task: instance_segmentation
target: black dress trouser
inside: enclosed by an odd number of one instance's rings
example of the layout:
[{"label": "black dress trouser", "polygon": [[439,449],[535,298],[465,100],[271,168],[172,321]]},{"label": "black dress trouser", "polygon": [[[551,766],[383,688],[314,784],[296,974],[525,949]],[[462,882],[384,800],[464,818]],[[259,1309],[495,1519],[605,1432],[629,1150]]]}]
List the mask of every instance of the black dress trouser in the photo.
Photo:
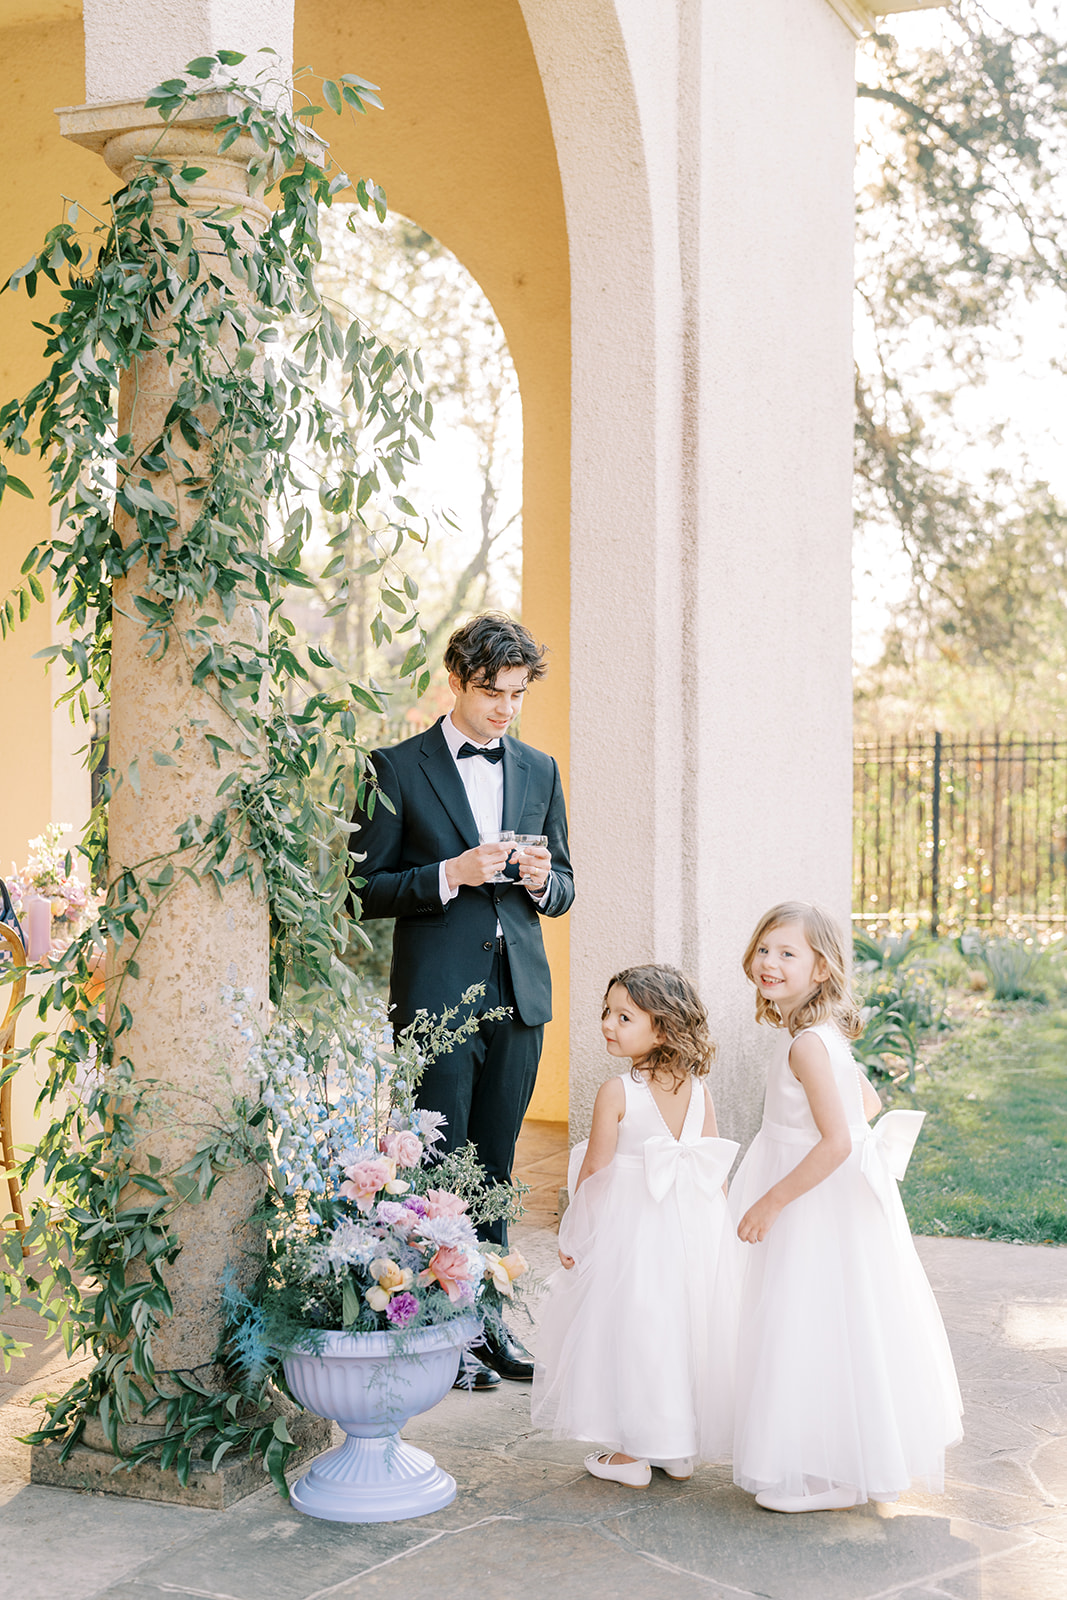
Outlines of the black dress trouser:
[{"label": "black dress trouser", "polygon": [[[416,1095],[419,1108],[436,1110],[446,1115],[445,1143],[437,1149],[448,1153],[471,1140],[491,1181],[510,1182],[516,1141],[534,1088],[543,1039],[543,1026],[526,1026],[517,1015],[506,951],[499,938],[483,1000],[477,1002],[479,1011],[509,1006],[511,1017],[499,1022],[484,1022],[468,1040],[428,1064]],[[507,1243],[506,1224],[498,1220],[477,1229],[483,1240],[503,1246]]]}]

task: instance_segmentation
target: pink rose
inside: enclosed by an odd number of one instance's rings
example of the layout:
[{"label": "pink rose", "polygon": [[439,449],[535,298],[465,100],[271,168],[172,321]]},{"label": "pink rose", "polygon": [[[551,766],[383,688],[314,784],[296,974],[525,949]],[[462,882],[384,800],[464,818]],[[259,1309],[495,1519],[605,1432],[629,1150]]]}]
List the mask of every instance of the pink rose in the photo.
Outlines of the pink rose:
[{"label": "pink rose", "polygon": [[361,1211],[370,1211],[375,1195],[395,1177],[395,1162],[384,1157],[362,1160],[345,1169],[346,1182],[340,1186],[340,1194],[346,1198],[354,1200]]},{"label": "pink rose", "polygon": [[453,1303],[469,1298],[470,1267],[465,1253],[455,1246],[445,1245],[439,1248],[425,1269],[418,1274],[419,1286],[425,1286],[435,1280]]},{"label": "pink rose", "polygon": [[424,1196],[429,1203],[428,1215],[430,1220],[462,1216],[467,1210],[467,1203],[453,1192],[429,1189]]},{"label": "pink rose", "polygon": [[419,1165],[423,1152],[423,1145],[417,1135],[409,1130],[387,1134],[383,1142],[385,1153],[394,1159],[398,1168],[413,1168]]}]

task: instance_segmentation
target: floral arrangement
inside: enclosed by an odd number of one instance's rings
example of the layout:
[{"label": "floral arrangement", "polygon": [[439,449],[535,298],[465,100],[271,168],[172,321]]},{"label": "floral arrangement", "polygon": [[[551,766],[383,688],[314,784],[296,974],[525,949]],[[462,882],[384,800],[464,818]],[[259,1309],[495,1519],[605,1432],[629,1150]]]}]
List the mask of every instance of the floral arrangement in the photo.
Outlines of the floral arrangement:
[{"label": "floral arrangement", "polygon": [[[324,1019],[279,1015],[265,1040],[252,1046],[270,1150],[265,1262],[254,1285],[242,1292],[231,1278],[225,1288],[230,1329],[229,1353],[250,1376],[265,1370],[278,1350],[314,1344],[316,1330],[404,1332],[473,1312],[498,1327],[503,1305],[515,1302],[527,1265],[520,1253],[488,1245],[477,1237],[477,1225],[519,1214],[521,1190],[488,1180],[472,1146],[441,1155],[443,1115],[414,1106],[414,1092],[427,1060],[467,1039],[485,1017],[473,1011],[478,988],[440,1019],[421,1018],[395,1042],[381,1000],[366,1001]],[[224,990],[235,1027],[249,1036],[245,1010],[249,996]]]},{"label": "floral arrangement", "polygon": [[72,824],[48,824],[43,834],[30,841],[30,852],[27,866],[20,872],[14,867],[6,882],[16,914],[21,916],[29,899],[37,895],[50,903],[54,938],[65,944],[80,932],[84,922],[94,916],[100,899],[74,873],[71,855],[61,842],[65,834],[72,832]]}]

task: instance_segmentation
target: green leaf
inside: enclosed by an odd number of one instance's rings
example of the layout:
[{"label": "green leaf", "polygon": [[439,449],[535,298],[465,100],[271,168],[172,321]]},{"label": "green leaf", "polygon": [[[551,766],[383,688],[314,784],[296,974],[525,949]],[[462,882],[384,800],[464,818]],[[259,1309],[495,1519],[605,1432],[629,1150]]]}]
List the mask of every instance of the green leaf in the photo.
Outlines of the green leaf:
[{"label": "green leaf", "polygon": [[379,698],[362,686],[354,684],[349,686],[353,698],[359,703],[373,712],[380,714],[384,713],[385,707]]},{"label": "green leaf", "polygon": [[186,65],[186,72],[195,77],[203,80],[209,78],[220,57],[212,56],[197,57]]},{"label": "green leaf", "polygon": [[338,114],[342,111],[343,103],[341,92],[336,82],[327,79],[322,82],[323,97],[331,110]]},{"label": "green leaf", "polygon": [[353,1325],[359,1317],[361,1300],[359,1290],[349,1277],[344,1280],[342,1291],[342,1326],[347,1328]]}]

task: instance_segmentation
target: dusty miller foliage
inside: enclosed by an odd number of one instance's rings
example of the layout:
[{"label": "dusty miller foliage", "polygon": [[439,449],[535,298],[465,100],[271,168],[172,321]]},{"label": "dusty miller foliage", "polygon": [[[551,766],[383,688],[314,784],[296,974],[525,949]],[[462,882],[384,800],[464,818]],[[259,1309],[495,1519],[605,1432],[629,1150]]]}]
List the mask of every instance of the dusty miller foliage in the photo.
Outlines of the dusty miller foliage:
[{"label": "dusty miller foliage", "polygon": [[955,0],[941,14],[940,39],[927,47],[904,47],[889,30],[872,36],[861,53],[859,97],[884,107],[884,117],[861,161],[858,283],[865,353],[857,374],[857,506],[861,518],[897,527],[910,558],[914,582],[908,625],[959,662],[991,664],[1010,671],[1037,658],[1065,621],[1067,513],[1047,487],[1000,449],[1003,429],[987,439],[972,440],[956,411],[958,397],[983,382],[989,357],[1013,351],[1012,317],[1023,301],[1040,298],[1062,311],[1067,282],[1067,49],[1038,23],[1010,28],[976,0]]},{"label": "dusty miller foliage", "polygon": [[[320,211],[351,186],[305,129],[322,110],[304,93],[300,74],[292,101],[227,78],[243,57],[223,51],[157,88],[146,102],[166,124],[221,85],[240,96],[240,109],[216,124],[220,150],[246,135],[257,147],[250,180],[275,206],[260,237],[232,212],[195,213],[249,296],[243,304],[208,254],[198,257],[190,221],[199,169],[150,155],[99,220],[75,206],[3,288],[33,296],[44,282],[57,289],[61,307],[41,323],[46,374],[25,397],[0,407],[0,493],[32,493],[10,465],[33,452],[44,461],[58,532],[29,551],[20,584],[0,605],[4,634],[45,597],[45,577],[60,600],[70,642],[52,647],[71,681],[64,697],[85,717],[108,694],[113,582],[144,563],[133,599],[152,652],[183,651],[194,679],[226,712],[229,738],[188,726],[151,759],[167,767],[183,742],[204,740],[221,775],[213,814],[186,818],[168,852],[114,877],[98,922],[59,959],[39,1013],[58,1015],[46,1090],[53,1118],[21,1178],[40,1170],[63,1206],[57,1217],[38,1204],[27,1227],[25,1268],[17,1236],[7,1233],[4,1291],[62,1331],[68,1351],[89,1348],[97,1357],[90,1375],[57,1402],[36,1438],[76,1443],[88,1414],[99,1414],[117,1451],[119,1422],[140,1408],[167,1430],[156,1453],[184,1479],[196,1454],[216,1464],[234,1446],[261,1452],[278,1486],[291,1446],[283,1424],[262,1421],[266,1383],[220,1395],[191,1376],[169,1375],[166,1394],[156,1387],[152,1334],[172,1309],[162,1270],[179,1252],[172,1216],[232,1165],[266,1158],[262,1105],[207,1109],[200,1149],[178,1173],[138,1154],[138,1135],[158,1088],[135,1079],[122,1042],[132,1019],[120,993],[110,996],[108,1026],[85,996],[93,953],[113,940],[134,976],[142,931],[183,874],[220,891],[243,880],[270,905],[272,999],[329,993],[339,978],[339,959],[357,930],[347,914],[347,822],[353,778],[365,785],[353,703],[381,712],[384,692],[374,681],[317,693],[308,669],[339,666],[323,647],[303,648],[281,607],[289,590],[333,583],[332,607],[347,602],[343,556],[332,551],[323,571],[307,571],[314,501],[327,513],[337,551],[366,512],[379,530],[379,602],[370,625],[376,642],[407,635],[401,674],[421,689],[428,680],[414,584],[396,564],[406,540],[423,537],[399,486],[432,422],[417,355],[385,345],[355,316],[344,331],[315,285]],[[137,455],[118,429],[116,397],[122,375],[155,350],[173,370],[173,400],[159,436]],[[107,881],[107,800],[120,783],[140,784],[136,767],[101,775],[102,797],[79,847],[96,882]],[[264,608],[270,630],[258,644],[220,644],[216,621],[247,599]],[[351,75],[319,83],[324,104],[334,113],[380,105],[372,85]],[[354,186],[359,205],[384,217],[384,193],[363,179]],[[161,192],[179,206],[177,232],[163,232],[155,215]],[[198,508],[191,527],[178,528],[178,490]],[[129,515],[133,532],[124,544],[113,522],[116,506]],[[4,1362],[26,1347],[0,1331]]]}]

